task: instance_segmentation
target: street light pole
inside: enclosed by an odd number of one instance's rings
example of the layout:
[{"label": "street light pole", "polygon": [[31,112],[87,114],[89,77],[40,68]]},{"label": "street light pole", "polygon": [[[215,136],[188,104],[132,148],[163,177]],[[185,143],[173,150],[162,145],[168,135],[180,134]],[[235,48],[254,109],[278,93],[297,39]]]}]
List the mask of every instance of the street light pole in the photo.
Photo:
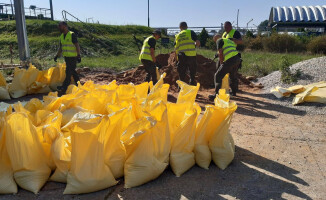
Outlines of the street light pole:
[{"label": "street light pole", "polygon": [[52,0],[50,0],[50,4],[51,16],[51,20],[54,20],[53,13],[53,7]]},{"label": "street light pole", "polygon": [[148,27],[150,27],[150,23],[149,12],[149,0],[148,1]]},{"label": "street light pole", "polygon": [[18,43],[19,52],[19,56],[21,61],[28,61],[30,58],[29,42],[28,42],[25,18],[24,5],[24,1],[22,0],[14,0],[15,15],[16,23],[16,28]]}]

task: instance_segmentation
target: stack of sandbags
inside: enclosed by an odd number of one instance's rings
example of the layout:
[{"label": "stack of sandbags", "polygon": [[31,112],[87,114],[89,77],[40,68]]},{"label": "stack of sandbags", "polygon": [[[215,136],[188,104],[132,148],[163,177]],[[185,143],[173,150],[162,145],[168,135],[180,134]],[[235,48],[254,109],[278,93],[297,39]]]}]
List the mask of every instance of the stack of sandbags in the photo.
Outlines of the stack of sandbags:
[{"label": "stack of sandbags", "polygon": [[[212,159],[221,169],[225,169],[234,157],[234,143],[229,131],[230,120],[236,108],[236,104],[229,101],[229,96],[223,89],[215,100],[215,106],[208,105],[201,120],[197,123],[201,109],[195,102],[196,96],[200,86],[191,86],[179,81],[180,92],[176,103],[167,102],[169,84],[164,84],[163,80],[165,73],[154,86],[150,83],[119,85],[114,81],[107,85],[99,85],[89,81],[82,85],[70,85],[65,96],[58,97],[56,93],[51,92],[41,100],[32,99],[24,107],[21,103],[13,104],[15,112],[10,107],[7,111],[0,114],[0,193],[17,193],[16,183],[21,187],[34,193],[39,191],[48,179],[67,184],[64,194],[76,194],[93,192],[113,186],[117,183],[116,179],[124,176],[125,188],[135,187],[155,179],[162,174],[169,164],[176,176],[180,176],[187,171],[196,163],[200,166],[207,169]],[[22,86],[20,90],[16,90],[13,94],[23,94],[16,91],[23,91]],[[28,73],[32,74],[32,67]]]}]

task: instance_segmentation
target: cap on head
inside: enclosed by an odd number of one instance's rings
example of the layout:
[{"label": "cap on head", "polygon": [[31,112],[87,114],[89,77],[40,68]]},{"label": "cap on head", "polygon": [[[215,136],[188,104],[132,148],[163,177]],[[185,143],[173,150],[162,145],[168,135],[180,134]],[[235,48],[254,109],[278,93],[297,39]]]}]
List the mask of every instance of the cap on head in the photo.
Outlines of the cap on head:
[{"label": "cap on head", "polygon": [[187,29],[188,27],[186,22],[180,22],[179,26],[181,30],[182,29]]},{"label": "cap on head", "polygon": [[161,31],[157,29],[158,30],[154,30],[153,33],[153,34],[157,34],[160,38],[161,36]]}]

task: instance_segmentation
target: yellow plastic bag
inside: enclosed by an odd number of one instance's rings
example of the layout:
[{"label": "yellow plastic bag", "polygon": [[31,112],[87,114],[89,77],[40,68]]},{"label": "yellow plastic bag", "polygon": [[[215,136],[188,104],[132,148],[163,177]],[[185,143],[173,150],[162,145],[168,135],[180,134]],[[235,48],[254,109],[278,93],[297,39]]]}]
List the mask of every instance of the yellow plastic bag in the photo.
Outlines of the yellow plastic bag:
[{"label": "yellow plastic bag", "polygon": [[14,180],[13,171],[8,154],[5,144],[6,140],[5,135],[5,118],[4,113],[0,113],[0,194],[4,194],[17,193],[17,186]]},{"label": "yellow plastic bag", "polygon": [[28,89],[27,88],[31,86],[34,82],[36,82],[39,72],[39,70],[37,69],[32,65],[31,64],[27,70],[23,69],[15,68],[14,75],[14,79],[13,79],[11,84],[9,84],[9,88],[8,89],[11,96],[11,97],[16,98],[18,98],[24,96],[28,93]]},{"label": "yellow plastic bag", "polygon": [[0,71],[0,86],[2,86],[6,87],[7,85],[6,81],[4,77]]},{"label": "yellow plastic bag", "polygon": [[180,91],[177,99],[177,103],[183,103],[188,102],[193,104],[195,101],[200,85],[201,84],[197,83],[197,86],[192,86],[185,83],[179,80],[177,80],[177,84],[179,85],[180,89]]},{"label": "yellow plastic bag", "polygon": [[7,100],[11,99],[9,93],[6,81],[1,72],[0,73],[0,100]]},{"label": "yellow plastic bag", "polygon": [[62,84],[65,78],[65,74],[66,64],[64,63],[57,63],[57,66],[53,68],[52,69],[50,67],[51,71],[53,69],[51,76],[50,83],[49,87],[53,90],[57,90],[57,86],[63,85]]},{"label": "yellow plastic bag", "polygon": [[156,178],[164,171],[168,164],[169,146],[167,133],[168,135],[167,113],[165,108],[159,105],[151,111],[157,120],[152,117],[144,117],[130,124],[124,133],[121,138],[125,146],[127,154],[127,158],[124,166],[125,184],[125,188],[135,187],[143,184]]},{"label": "yellow plastic bag", "polygon": [[207,133],[210,127],[209,126],[215,125],[211,123],[216,123],[211,120],[214,111],[214,107],[210,105],[206,105],[205,107],[205,111],[203,115],[196,128],[195,146],[194,149],[196,164],[201,167],[207,170],[209,166],[212,158],[211,157],[211,152],[208,145],[208,142],[211,134]]},{"label": "yellow plastic bag", "polygon": [[225,90],[220,90],[219,95],[215,98],[215,102],[214,111],[211,118],[210,123],[207,129],[208,138],[209,142],[209,146],[212,153],[212,158],[214,162],[219,168],[224,169],[231,163],[234,157],[235,149],[233,138],[229,132],[229,128],[233,114],[237,108],[237,104],[233,101],[229,102],[229,95],[225,94]]},{"label": "yellow plastic bag", "polygon": [[99,124],[97,123],[93,123],[83,124],[83,126],[79,126],[79,124],[75,124],[72,130],[71,134],[72,142],[71,163],[71,167],[68,174],[67,181],[67,185],[64,194],[76,194],[87,193],[96,191],[104,189],[114,185],[117,183],[112,174],[109,168],[104,161],[104,145],[99,138],[102,134],[106,134],[108,128],[109,120],[108,118],[104,117]]},{"label": "yellow plastic bag", "polygon": [[231,163],[234,158],[235,151],[235,147],[233,139],[229,132],[230,123],[231,123],[232,114],[228,115],[226,119],[222,121],[222,122],[212,136],[212,137],[209,142],[209,146],[211,151],[212,151],[212,158],[214,162],[219,168],[223,170]]},{"label": "yellow plastic bag", "polygon": [[135,95],[139,103],[143,103],[146,99],[148,94],[149,87],[149,83],[148,82],[144,82],[144,83],[137,85],[135,85]]},{"label": "yellow plastic bag", "polygon": [[326,87],[324,87],[320,88],[316,86],[315,86],[308,88],[303,92],[296,95],[292,102],[293,106],[294,105],[304,102],[313,102],[326,103]]},{"label": "yellow plastic bag", "polygon": [[225,90],[228,94],[230,89],[229,80],[229,74],[230,73],[226,74],[222,80],[222,84],[221,89],[225,89]]},{"label": "yellow plastic bag", "polygon": [[123,176],[124,172],[124,165],[126,157],[126,152],[125,148],[121,142],[120,138],[122,134],[125,130],[135,119],[131,108],[125,108],[109,115],[110,123],[107,132],[102,139],[104,143],[104,152],[105,163],[110,169],[112,173],[115,178],[119,178]]},{"label": "yellow plastic bag", "polygon": [[7,100],[11,99],[10,96],[9,92],[7,88],[8,87],[0,86],[0,100]]},{"label": "yellow plastic bag", "polygon": [[30,101],[25,104],[24,108],[30,112],[32,113],[36,113],[38,110],[42,110],[43,108],[43,103],[38,99],[34,98],[30,100]]},{"label": "yellow plastic bag", "polygon": [[194,108],[191,103],[175,104],[170,103],[167,105],[168,109],[168,115],[171,138],[170,164],[173,171],[177,177],[181,176],[185,172],[191,168],[195,163],[195,159],[193,151],[194,149],[195,132],[196,124],[197,117],[200,112],[200,110],[198,114],[198,109]]},{"label": "yellow plastic bag", "polygon": [[45,157],[47,157],[43,151],[42,146],[39,140],[36,129],[31,122],[31,121],[25,113],[13,113],[7,117],[6,132],[6,145],[9,157],[13,168],[15,181],[21,187],[36,194],[39,193],[38,192],[48,179],[51,171],[47,164]]}]

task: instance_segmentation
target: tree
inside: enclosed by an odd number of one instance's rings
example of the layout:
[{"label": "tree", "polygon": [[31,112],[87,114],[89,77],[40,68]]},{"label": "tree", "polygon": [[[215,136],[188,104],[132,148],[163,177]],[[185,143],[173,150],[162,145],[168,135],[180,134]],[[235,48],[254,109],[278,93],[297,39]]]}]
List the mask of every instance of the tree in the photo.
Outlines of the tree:
[{"label": "tree", "polygon": [[203,48],[206,44],[207,40],[209,36],[207,31],[205,29],[204,27],[199,35],[199,40],[201,44],[201,45]]},{"label": "tree", "polygon": [[261,22],[258,26],[258,30],[261,31],[266,30],[267,25],[268,27],[269,20],[265,20]]}]

